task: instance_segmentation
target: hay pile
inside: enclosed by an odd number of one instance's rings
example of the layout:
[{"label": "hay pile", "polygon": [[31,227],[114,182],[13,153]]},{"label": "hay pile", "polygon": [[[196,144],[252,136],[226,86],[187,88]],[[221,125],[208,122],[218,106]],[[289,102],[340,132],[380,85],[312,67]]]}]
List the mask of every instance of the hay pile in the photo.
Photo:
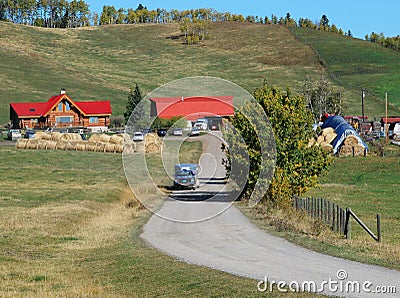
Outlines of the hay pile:
[{"label": "hay pile", "polygon": [[348,135],[350,136],[347,136],[343,143],[343,144],[339,150],[339,156],[347,157],[350,156],[360,156],[364,155],[365,149],[360,143],[359,145],[359,141],[357,137],[353,135]]},{"label": "hay pile", "polygon": [[331,152],[333,151],[333,147],[331,144],[332,142],[337,136],[333,128],[328,127],[322,130],[320,135],[311,139],[310,140],[308,146],[309,147],[316,145],[317,146],[321,146],[322,149],[327,152]]},{"label": "hay pile", "polygon": [[111,136],[104,134],[93,134],[88,141],[84,141],[79,134],[73,133],[67,133],[63,134],[58,132],[47,133],[47,132],[37,131],[34,139],[17,139],[16,148],[21,149],[30,149],[53,150],[65,150],[84,151],[101,152],[120,153],[131,154],[136,152],[136,144],[132,142],[131,138],[125,134],[120,134]]},{"label": "hay pile", "polygon": [[144,147],[145,153],[159,153],[162,151],[163,145],[162,141],[160,139],[157,134],[153,133],[149,133],[151,134],[147,134],[144,139]]}]

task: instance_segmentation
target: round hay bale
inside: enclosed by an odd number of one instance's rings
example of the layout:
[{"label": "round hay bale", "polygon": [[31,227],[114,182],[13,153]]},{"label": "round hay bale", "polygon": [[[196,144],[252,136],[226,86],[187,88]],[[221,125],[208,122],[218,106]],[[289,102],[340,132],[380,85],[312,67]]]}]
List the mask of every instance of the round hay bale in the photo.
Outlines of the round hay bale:
[{"label": "round hay bale", "polygon": [[343,144],[339,150],[339,156],[345,156],[343,157],[352,156],[353,152],[353,148],[350,146],[344,145]]},{"label": "round hay bale", "polygon": [[81,141],[82,139],[81,135],[76,133],[65,133],[67,134],[63,134],[60,139],[62,141]]},{"label": "round hay bale", "polygon": [[42,131],[37,131],[36,130],[34,139],[39,140],[51,140],[51,136],[52,137],[50,133]]},{"label": "round hay bale", "polygon": [[153,142],[145,146],[145,152],[148,153],[157,153],[161,152],[161,143],[157,142]]},{"label": "round hay bale", "polygon": [[57,142],[56,149],[59,150],[66,150],[67,144],[67,143],[68,142],[64,141],[61,140]]},{"label": "round hay bale", "polygon": [[16,148],[19,149],[25,149],[27,145],[28,141],[28,139],[19,138],[16,143]]},{"label": "round hay bale", "polygon": [[47,141],[47,150],[55,150],[57,146],[57,142],[55,141]]},{"label": "round hay bale", "polygon": [[358,145],[358,141],[357,137],[356,137],[353,135],[349,135],[349,137],[348,135],[344,141],[344,145],[349,146],[354,146]]},{"label": "round hay bale", "polygon": [[46,140],[41,139],[40,141],[39,139],[38,149],[47,150],[47,145],[48,145]]},{"label": "round hay bale", "polygon": [[51,132],[51,140],[54,141],[59,141],[62,136],[62,133],[58,132]]},{"label": "round hay bale", "polygon": [[99,140],[101,142],[105,143],[109,143],[111,138],[112,137],[106,134],[101,134]]},{"label": "round hay bale", "polygon": [[123,134],[122,135],[124,142],[125,143],[132,143],[132,140],[129,134],[125,133]]},{"label": "round hay bale", "polygon": [[106,143],[104,148],[104,152],[108,152],[113,153],[115,152],[115,144],[111,143]]},{"label": "round hay bale", "polygon": [[96,151],[96,144],[98,144],[90,141],[88,142],[86,142],[85,150],[88,151],[94,151],[92,152]]},{"label": "round hay bale", "polygon": [[321,135],[326,136],[330,134],[336,133],[335,132],[335,130],[331,127],[327,127],[323,129],[322,128]]},{"label": "round hay bale", "polygon": [[328,144],[332,143],[332,142],[337,136],[337,134],[333,132],[334,133],[330,133],[326,135],[325,134],[325,139],[324,139],[326,143],[330,143]]},{"label": "round hay bale", "polygon": [[76,147],[77,141],[71,141],[67,142],[65,150],[76,150]]},{"label": "round hay bale", "polygon": [[123,147],[123,153],[126,154],[133,154],[136,150],[136,144],[134,143],[125,143]]},{"label": "round hay bale", "polygon": [[323,151],[330,153],[328,152],[333,152],[333,147],[332,145],[328,143],[323,143],[325,144],[321,144],[321,148],[323,149]]},{"label": "round hay bale", "polygon": [[123,151],[123,149],[124,145],[122,144],[115,144],[115,153],[122,153]]},{"label": "round hay bale", "polygon": [[96,145],[96,147],[95,151],[98,152],[104,152],[104,150],[106,143],[100,142],[99,141]]},{"label": "round hay bale", "polygon": [[96,133],[95,133],[91,135],[89,139],[90,142],[94,142],[96,143],[100,141],[101,135],[102,134]]},{"label": "round hay bale", "polygon": [[159,141],[159,138],[157,134],[155,133],[150,133],[145,135],[144,140],[145,144],[149,144],[154,142]]},{"label": "round hay bale", "polygon": [[318,145],[325,141],[325,136],[321,135],[319,137],[318,135],[317,142]]},{"label": "round hay bale", "polygon": [[37,149],[39,144],[39,140],[29,139],[26,146],[26,149]]},{"label": "round hay bale", "polygon": [[363,148],[365,147],[359,144],[358,144],[354,146],[353,147],[353,152],[354,156],[360,156],[364,155],[365,148]]},{"label": "round hay bale", "polygon": [[75,149],[78,151],[85,151],[86,147],[86,142],[84,141],[78,141],[76,144]]},{"label": "round hay bale", "polygon": [[124,139],[123,140],[123,136],[121,135],[112,135],[110,139],[110,143],[117,144],[122,144]]}]

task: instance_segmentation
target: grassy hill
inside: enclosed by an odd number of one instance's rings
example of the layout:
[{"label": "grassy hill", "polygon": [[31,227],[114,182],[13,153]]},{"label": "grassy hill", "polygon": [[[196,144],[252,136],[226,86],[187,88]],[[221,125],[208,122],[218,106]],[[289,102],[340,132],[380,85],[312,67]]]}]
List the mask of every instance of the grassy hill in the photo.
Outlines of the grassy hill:
[{"label": "grassy hill", "polygon": [[[310,44],[297,39],[287,28],[276,25],[263,25],[247,23],[213,23],[210,29],[211,38],[203,44],[196,46],[184,46],[179,38],[180,32],[177,24],[125,25],[118,25],[72,29],[49,29],[30,27],[0,22],[0,66],[2,70],[0,74],[0,124],[7,123],[9,116],[9,103],[16,101],[44,101],[58,92],[60,88],[66,88],[67,92],[73,99],[82,100],[111,99],[114,116],[124,112],[129,88],[137,81],[145,93],[172,80],[189,76],[214,76],[229,80],[243,87],[250,92],[261,85],[265,78],[269,83],[284,88],[290,86],[295,92],[300,90],[302,81],[308,75],[316,79],[326,73]],[[359,113],[359,92],[346,85],[343,98],[348,105],[348,113]],[[372,103],[366,107],[366,112],[381,115],[381,104]],[[327,43],[336,36],[328,35]],[[329,65],[334,65],[328,58],[324,57]],[[341,82],[332,81],[333,85],[339,86]],[[352,40],[342,37],[345,42],[354,42]],[[398,85],[393,81],[393,90]]]},{"label": "grassy hill", "polygon": [[[388,93],[389,102],[391,103],[391,112],[395,114],[399,114],[400,100],[400,53],[369,42],[331,33],[312,30],[305,28],[293,28],[292,32],[302,40],[315,49],[326,64],[329,71],[333,76],[337,78],[338,83],[350,89],[358,91],[358,96],[357,100],[353,102],[349,100],[348,105],[353,107],[360,106],[361,96],[360,90],[363,88],[367,90],[366,105],[367,114],[384,114],[384,104],[385,92]],[[380,102],[382,107],[373,107]]]}]

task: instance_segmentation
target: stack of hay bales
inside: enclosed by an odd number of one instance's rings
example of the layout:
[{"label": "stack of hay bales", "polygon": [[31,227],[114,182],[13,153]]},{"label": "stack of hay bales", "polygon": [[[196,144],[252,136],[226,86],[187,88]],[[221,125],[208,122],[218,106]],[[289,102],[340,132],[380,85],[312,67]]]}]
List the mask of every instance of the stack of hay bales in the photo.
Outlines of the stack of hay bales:
[{"label": "stack of hay bales", "polygon": [[66,133],[64,134],[57,132],[48,133],[48,132],[37,131],[34,139],[19,139],[16,144],[16,148],[20,149],[67,150],[102,152],[121,153],[130,154],[136,151],[136,146],[127,134],[120,134],[111,136],[104,134],[93,134],[88,141],[84,141],[79,134],[73,133]]},{"label": "stack of hay bales", "polygon": [[313,145],[321,146],[323,150],[327,152],[331,152],[333,151],[333,147],[331,144],[332,142],[337,136],[333,128],[328,127],[322,130],[320,135],[317,137],[310,139],[308,146],[308,147],[315,146]]},{"label": "stack of hay bales", "polygon": [[150,133],[145,136],[144,141],[145,153],[160,153],[162,150],[163,144],[158,135],[154,133]]},{"label": "stack of hay bales", "polygon": [[358,139],[358,138],[353,135],[348,135],[345,140],[343,144],[339,150],[339,155],[344,157],[351,156],[359,156],[364,154],[364,152],[365,148],[361,145],[359,144]]}]

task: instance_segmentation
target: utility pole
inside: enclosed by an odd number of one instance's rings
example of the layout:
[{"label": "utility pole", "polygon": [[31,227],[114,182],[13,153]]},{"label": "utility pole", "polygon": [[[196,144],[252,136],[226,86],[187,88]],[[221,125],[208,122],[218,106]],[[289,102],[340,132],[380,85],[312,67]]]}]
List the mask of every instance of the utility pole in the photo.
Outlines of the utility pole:
[{"label": "utility pole", "polygon": [[388,145],[389,136],[388,133],[389,132],[388,127],[388,99],[387,92],[385,92],[385,133],[386,141],[386,145]]},{"label": "utility pole", "polygon": [[362,122],[364,122],[365,113],[364,110],[364,103],[365,93],[365,89],[362,89]]}]

